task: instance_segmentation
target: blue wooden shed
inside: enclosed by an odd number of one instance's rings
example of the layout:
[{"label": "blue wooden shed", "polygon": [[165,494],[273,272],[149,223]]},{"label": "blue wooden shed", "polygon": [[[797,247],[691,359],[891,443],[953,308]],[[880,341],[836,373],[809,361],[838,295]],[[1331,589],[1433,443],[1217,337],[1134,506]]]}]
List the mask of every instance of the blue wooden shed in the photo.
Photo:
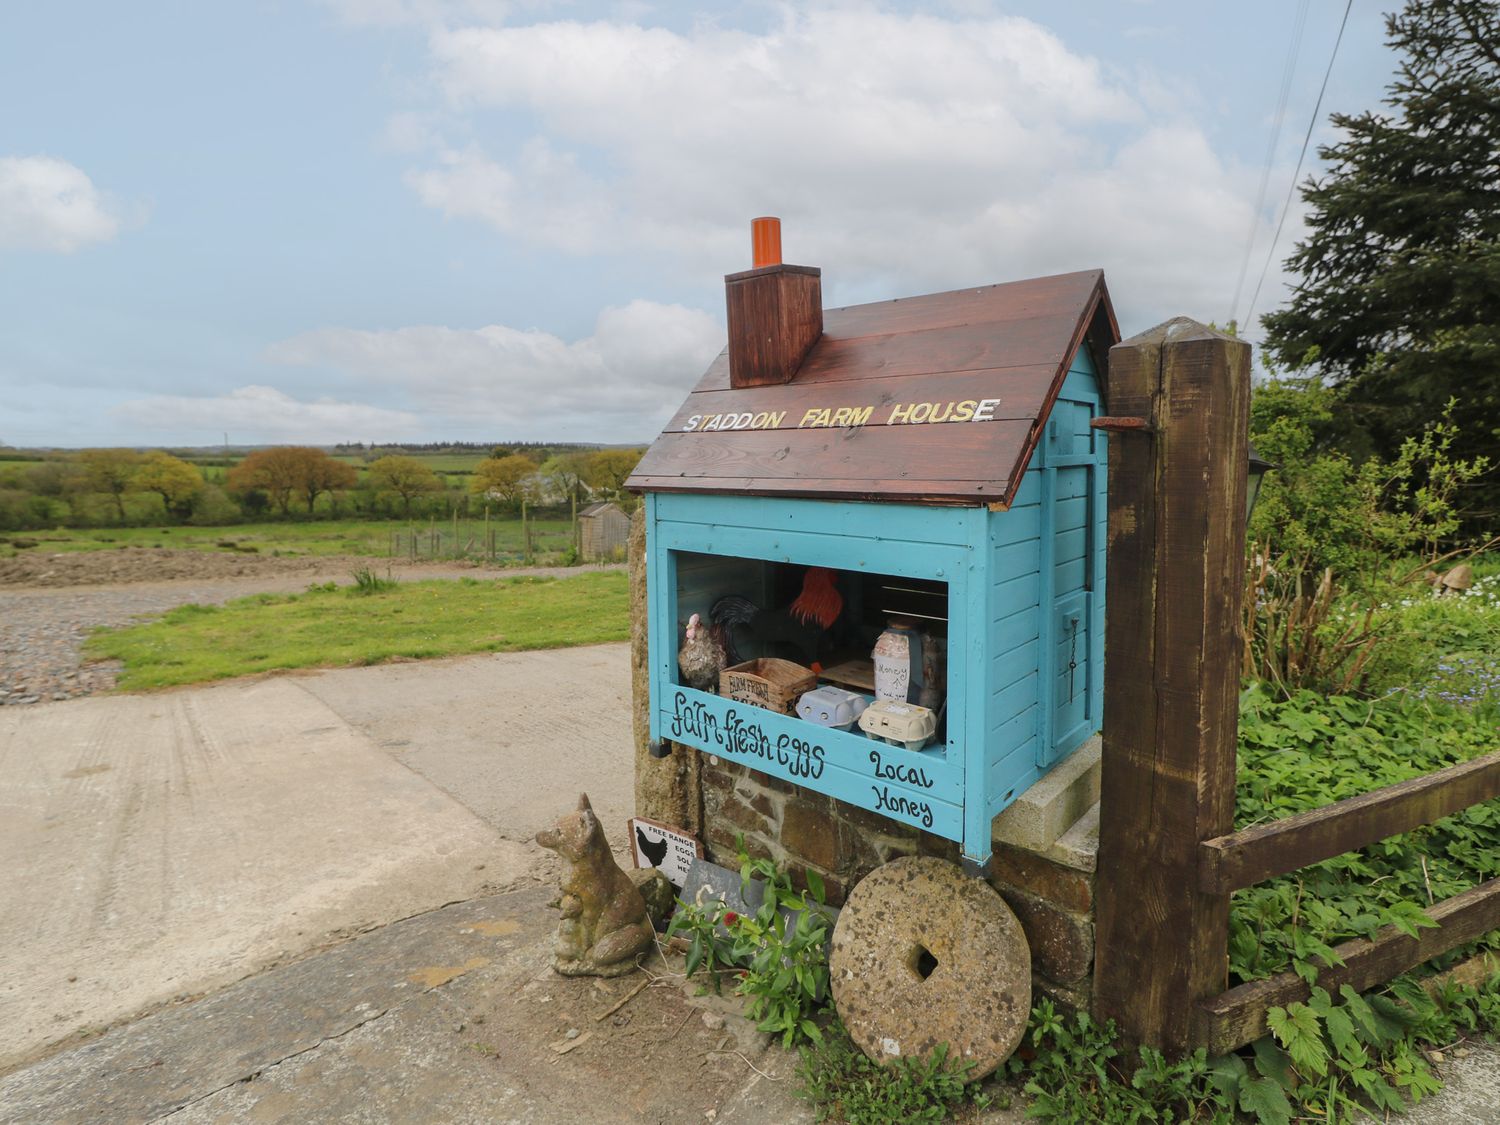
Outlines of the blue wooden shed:
[{"label": "blue wooden shed", "polygon": [[[1082,272],[824,311],[818,270],[773,263],[726,278],[730,342],[644,456],[628,485],[646,495],[651,737],[726,758],[960,843],[966,864],[988,863],[993,817],[1099,728],[1102,708],[1106,507],[1105,433],[1089,423],[1104,412],[1102,366],[1119,335],[1101,271]],[[677,658],[691,614],[703,618],[727,595],[766,610],[768,627],[734,636],[740,657],[787,656],[826,670],[868,648],[892,613],[919,619],[946,652],[945,717],[937,743],[916,752],[697,689],[685,683]],[[811,567],[832,570],[843,604],[835,626],[810,634],[774,613],[794,597]]]}]

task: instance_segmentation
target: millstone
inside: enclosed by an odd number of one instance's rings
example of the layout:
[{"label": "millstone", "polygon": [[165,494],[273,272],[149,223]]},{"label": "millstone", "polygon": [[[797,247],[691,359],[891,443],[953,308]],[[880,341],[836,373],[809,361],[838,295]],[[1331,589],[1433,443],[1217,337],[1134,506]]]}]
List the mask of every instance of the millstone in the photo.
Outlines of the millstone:
[{"label": "millstone", "polygon": [[1021,1041],[1031,1008],[1031,970],[1029,948],[1016,916],[988,883],[964,875],[956,866],[933,857],[904,857],[874,871],[851,891],[833,933],[830,966],[832,994],[839,1014],[855,1043],[877,1063],[911,1055],[926,1059],[941,1042],[949,1044],[949,1060],[973,1062],[972,1078],[985,1076],[1006,1060]]}]

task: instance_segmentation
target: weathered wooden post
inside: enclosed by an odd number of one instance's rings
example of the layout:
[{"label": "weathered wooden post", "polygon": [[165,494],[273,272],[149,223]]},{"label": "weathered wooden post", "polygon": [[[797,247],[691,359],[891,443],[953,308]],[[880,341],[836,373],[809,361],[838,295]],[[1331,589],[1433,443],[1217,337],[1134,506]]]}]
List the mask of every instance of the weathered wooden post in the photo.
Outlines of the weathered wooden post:
[{"label": "weathered wooden post", "polygon": [[1225,989],[1229,896],[1198,890],[1198,843],[1233,829],[1251,347],[1189,319],[1177,318],[1111,348],[1106,385],[1110,418],[1095,421],[1114,432],[1109,442],[1106,652],[1094,1014],[1114,1019],[1125,1038],[1178,1055],[1198,1040],[1199,1004]]}]

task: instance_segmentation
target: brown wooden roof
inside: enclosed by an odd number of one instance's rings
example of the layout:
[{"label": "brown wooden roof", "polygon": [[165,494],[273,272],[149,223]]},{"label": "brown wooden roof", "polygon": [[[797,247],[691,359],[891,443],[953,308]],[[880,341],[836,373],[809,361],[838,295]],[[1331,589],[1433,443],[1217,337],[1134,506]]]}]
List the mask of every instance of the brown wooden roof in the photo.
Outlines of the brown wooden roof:
[{"label": "brown wooden roof", "polygon": [[[729,383],[727,351],[718,357],[642,459],[626,486],[640,491],[705,492],[1009,506],[1076,352],[1086,340],[1102,379],[1109,349],[1120,337],[1101,271],[1095,270],[824,311],[824,332],[790,383],[733,390]],[[902,423],[901,407],[930,403],[934,414],[964,414],[960,404],[998,398],[987,420]],[[863,423],[849,425],[869,407]]]}]

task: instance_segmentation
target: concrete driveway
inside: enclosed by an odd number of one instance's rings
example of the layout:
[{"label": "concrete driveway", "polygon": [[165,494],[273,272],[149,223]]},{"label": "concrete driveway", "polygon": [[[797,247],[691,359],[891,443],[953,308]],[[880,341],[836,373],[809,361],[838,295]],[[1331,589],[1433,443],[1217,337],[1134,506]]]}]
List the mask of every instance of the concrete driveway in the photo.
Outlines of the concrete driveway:
[{"label": "concrete driveway", "polygon": [[89,698],[0,712],[0,1069],[84,1030],[99,1028],[179,997],[200,994],[360,930],[523,883],[550,867],[550,857],[526,840],[587,787],[612,836],[622,835],[632,788],[627,646],[613,645],[548,653],[490,656],[284,677],[148,695]]}]

